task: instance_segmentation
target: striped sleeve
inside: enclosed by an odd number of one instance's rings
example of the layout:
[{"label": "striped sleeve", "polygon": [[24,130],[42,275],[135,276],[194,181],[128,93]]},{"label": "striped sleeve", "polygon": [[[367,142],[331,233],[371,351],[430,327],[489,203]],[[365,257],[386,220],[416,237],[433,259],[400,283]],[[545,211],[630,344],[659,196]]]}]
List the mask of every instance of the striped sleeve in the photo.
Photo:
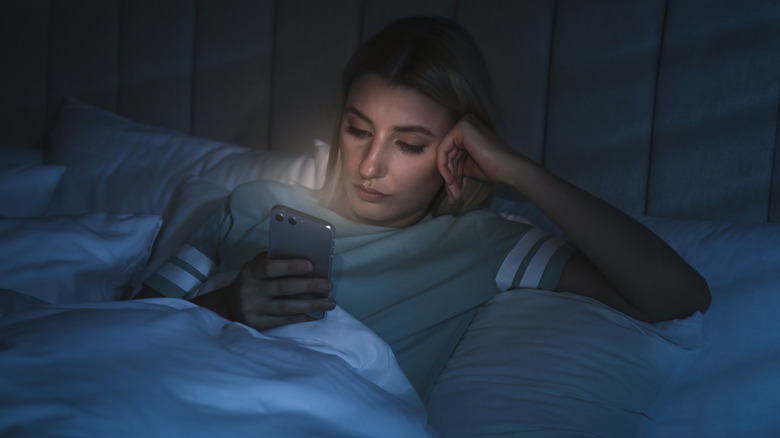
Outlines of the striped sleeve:
[{"label": "striped sleeve", "polygon": [[530,228],[517,242],[505,258],[496,276],[496,283],[500,290],[506,290],[514,288],[527,288],[552,290],[556,288],[566,262],[574,252],[574,247],[558,237],[553,236],[537,228]]},{"label": "striped sleeve", "polygon": [[216,272],[217,266],[215,262],[192,246],[186,244],[154,274],[145,280],[145,284],[166,296],[175,298],[190,299],[204,282]]}]

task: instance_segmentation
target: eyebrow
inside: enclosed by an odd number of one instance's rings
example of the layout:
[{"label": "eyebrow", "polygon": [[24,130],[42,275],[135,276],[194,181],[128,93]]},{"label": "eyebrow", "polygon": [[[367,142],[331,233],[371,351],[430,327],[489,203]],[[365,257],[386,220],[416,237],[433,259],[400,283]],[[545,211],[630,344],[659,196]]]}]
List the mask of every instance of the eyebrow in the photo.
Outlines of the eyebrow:
[{"label": "eyebrow", "polygon": [[[419,125],[409,125],[407,126],[399,126],[393,127],[393,130],[397,132],[404,132],[417,133],[425,135],[431,137],[436,137],[430,130],[423,126]],[[347,106],[343,112],[351,114],[357,117],[362,119],[368,123],[373,125],[373,121],[367,116],[352,106]]]}]

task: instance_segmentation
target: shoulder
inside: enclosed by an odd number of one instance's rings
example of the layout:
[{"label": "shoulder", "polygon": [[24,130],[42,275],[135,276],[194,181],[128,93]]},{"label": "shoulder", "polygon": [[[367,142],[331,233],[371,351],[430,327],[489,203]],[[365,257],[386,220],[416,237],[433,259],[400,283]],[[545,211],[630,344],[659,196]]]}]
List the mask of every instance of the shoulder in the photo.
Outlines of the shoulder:
[{"label": "shoulder", "polygon": [[465,229],[469,228],[481,238],[490,238],[503,239],[513,237],[518,237],[533,229],[537,228],[533,223],[523,218],[516,216],[510,216],[502,215],[488,209],[475,209],[458,216],[453,216],[453,223],[457,226]]}]

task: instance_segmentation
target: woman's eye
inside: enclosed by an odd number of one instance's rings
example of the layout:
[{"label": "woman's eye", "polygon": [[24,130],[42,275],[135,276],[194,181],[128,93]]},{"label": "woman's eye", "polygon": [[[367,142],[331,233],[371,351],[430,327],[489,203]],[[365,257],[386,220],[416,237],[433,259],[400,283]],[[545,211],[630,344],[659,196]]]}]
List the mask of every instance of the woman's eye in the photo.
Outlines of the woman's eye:
[{"label": "woman's eye", "polygon": [[346,131],[347,133],[356,138],[360,139],[365,138],[370,136],[370,132],[356,128],[352,126],[347,126]]},{"label": "woman's eye", "polygon": [[399,146],[402,152],[406,154],[415,155],[423,154],[425,147],[424,145],[420,146],[412,145],[405,143],[399,141]]}]

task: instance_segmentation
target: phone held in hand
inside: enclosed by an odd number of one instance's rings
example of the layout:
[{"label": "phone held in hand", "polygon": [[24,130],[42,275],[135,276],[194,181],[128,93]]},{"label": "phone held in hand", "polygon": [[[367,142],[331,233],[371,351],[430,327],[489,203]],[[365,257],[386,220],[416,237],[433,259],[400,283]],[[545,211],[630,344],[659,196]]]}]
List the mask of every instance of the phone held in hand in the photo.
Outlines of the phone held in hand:
[{"label": "phone held in hand", "polygon": [[[313,271],[304,275],[310,277],[329,278],[333,256],[335,229],[329,222],[283,205],[275,205],[271,210],[269,230],[269,248],[268,253],[270,259],[307,259],[313,264]],[[320,298],[322,295],[312,294],[302,294],[288,297],[301,299]],[[319,320],[325,316],[325,312],[313,312],[306,315]]]}]

